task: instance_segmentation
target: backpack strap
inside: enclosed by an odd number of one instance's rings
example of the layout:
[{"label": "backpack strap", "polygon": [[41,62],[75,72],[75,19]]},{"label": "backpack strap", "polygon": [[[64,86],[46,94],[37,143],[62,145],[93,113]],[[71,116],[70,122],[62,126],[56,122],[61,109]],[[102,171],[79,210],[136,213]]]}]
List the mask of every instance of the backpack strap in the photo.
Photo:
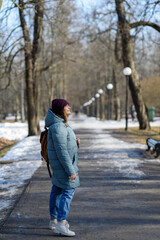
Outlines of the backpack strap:
[{"label": "backpack strap", "polygon": [[[51,171],[50,168],[49,160],[48,158],[47,167],[50,178],[52,177]],[[45,125],[44,128],[45,130],[49,130],[48,129]]]},{"label": "backpack strap", "polygon": [[49,163],[47,163],[47,167],[50,178],[52,177],[52,176]]}]

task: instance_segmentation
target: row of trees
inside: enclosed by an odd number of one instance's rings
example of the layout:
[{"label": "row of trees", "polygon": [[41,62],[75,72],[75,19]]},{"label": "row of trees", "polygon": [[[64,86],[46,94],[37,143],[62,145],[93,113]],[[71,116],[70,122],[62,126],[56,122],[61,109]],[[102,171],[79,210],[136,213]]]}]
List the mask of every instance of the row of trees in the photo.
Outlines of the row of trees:
[{"label": "row of trees", "polygon": [[[67,98],[75,110],[79,109],[82,104],[90,99],[100,87],[105,91],[104,105],[107,101],[106,83],[112,82],[114,86],[114,94],[115,118],[119,120],[124,98],[124,77],[121,70],[125,67],[129,67],[133,70],[129,80],[129,84],[131,95],[131,100],[135,105],[140,126],[140,129],[148,128],[149,124],[147,114],[140,83],[139,72],[141,77],[149,76],[148,68],[154,70],[154,74],[158,74],[159,52],[157,43],[159,39],[158,35],[160,31],[160,27],[157,23],[159,1],[151,1],[149,0],[145,3],[131,0],[125,1],[121,0],[109,1],[102,0],[99,8],[93,9],[88,13],[83,12],[75,0],[58,0],[54,1],[44,0],[19,0],[15,1],[9,0],[8,5],[5,5],[1,14],[1,53],[1,63],[0,74],[1,82],[0,86],[1,94],[1,112],[5,113],[11,111],[18,112],[21,108],[21,114],[26,111],[29,129],[29,135],[33,135],[39,133],[39,120],[41,116],[45,115],[50,103],[53,98]],[[155,42],[154,47],[151,48],[152,52],[146,51],[146,47],[151,46],[151,41]],[[150,36],[145,29],[152,29],[153,36]],[[9,22],[13,13],[15,19],[14,24]],[[150,64],[151,61],[156,63],[154,65]]]}]

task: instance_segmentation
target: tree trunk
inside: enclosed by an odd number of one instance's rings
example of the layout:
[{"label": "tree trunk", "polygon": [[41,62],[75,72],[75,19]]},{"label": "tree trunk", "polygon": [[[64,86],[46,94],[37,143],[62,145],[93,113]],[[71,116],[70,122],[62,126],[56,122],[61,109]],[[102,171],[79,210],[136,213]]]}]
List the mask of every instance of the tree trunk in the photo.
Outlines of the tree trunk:
[{"label": "tree trunk", "polygon": [[118,92],[117,79],[116,77],[115,66],[113,65],[112,75],[114,88],[113,90],[114,92],[114,104],[115,116],[115,120],[120,121],[121,116],[120,115],[120,109],[121,111],[120,106],[120,100]]},{"label": "tree trunk", "polygon": [[28,135],[31,136],[36,134],[37,132],[37,130],[35,124],[35,106],[34,101],[33,88],[33,84],[32,67],[32,59],[31,54],[29,54],[25,53],[26,57],[25,58],[25,72],[26,90],[27,107],[27,111],[28,127]]},{"label": "tree trunk", "polygon": [[0,10],[2,5],[3,0],[0,0]]},{"label": "tree trunk", "polygon": [[35,7],[34,28],[34,37],[32,49],[32,55],[33,73],[33,87],[35,106],[35,124],[37,133],[39,133],[40,129],[39,125],[40,115],[40,50],[42,38],[43,22],[44,0],[36,0],[34,1]]},{"label": "tree trunk", "polygon": [[121,108],[120,104],[119,89],[119,85],[117,79],[118,75],[117,74],[117,67],[119,71],[119,64],[121,68],[122,63],[121,52],[121,46],[120,33],[119,26],[118,24],[117,29],[115,41],[114,52],[114,56],[113,60],[114,62],[113,64],[112,75],[114,87],[114,100],[115,116],[115,120],[120,121],[121,117]]},{"label": "tree trunk", "polygon": [[134,64],[132,46],[132,42],[130,34],[130,28],[129,24],[126,19],[125,12],[124,3],[123,5],[123,0],[115,0],[116,4],[116,9],[118,16],[120,30],[121,34],[122,48],[122,55],[123,59],[124,67],[129,67],[132,69],[132,73],[129,78],[129,85],[134,105],[135,105],[137,114],[138,122],[139,120],[140,129],[145,129],[149,128],[149,122],[146,109],[142,96],[142,91],[141,89],[139,77]]},{"label": "tree trunk", "polygon": [[39,55],[42,35],[43,13],[43,9],[44,1],[39,1],[37,0],[33,1],[35,8],[34,29],[33,44],[31,44],[29,33],[26,22],[23,10],[24,10],[24,4],[23,0],[19,0],[19,13],[25,46],[25,76],[26,88],[27,106],[28,128],[28,136],[35,135],[39,132],[39,105],[40,103],[39,98],[40,94],[39,73],[40,70],[39,65]]},{"label": "tree trunk", "polygon": [[21,78],[21,105],[20,103],[21,109],[21,121],[24,122],[25,120],[25,116],[24,101],[24,80],[25,79]]},{"label": "tree trunk", "polygon": [[17,93],[16,98],[15,111],[15,121],[17,122],[18,121],[19,111],[20,107],[19,106],[19,97]]}]

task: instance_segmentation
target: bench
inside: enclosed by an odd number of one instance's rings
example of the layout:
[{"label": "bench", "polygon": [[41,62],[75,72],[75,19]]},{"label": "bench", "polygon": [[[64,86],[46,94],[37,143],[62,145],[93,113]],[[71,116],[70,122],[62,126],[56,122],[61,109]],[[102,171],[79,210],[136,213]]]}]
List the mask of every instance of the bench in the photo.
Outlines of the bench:
[{"label": "bench", "polygon": [[155,153],[156,151],[156,155],[155,158],[157,158],[160,154],[160,141],[150,138],[148,138],[146,139],[146,143],[148,147],[149,148],[145,151],[150,151],[148,150],[152,149],[152,152],[150,153]]}]

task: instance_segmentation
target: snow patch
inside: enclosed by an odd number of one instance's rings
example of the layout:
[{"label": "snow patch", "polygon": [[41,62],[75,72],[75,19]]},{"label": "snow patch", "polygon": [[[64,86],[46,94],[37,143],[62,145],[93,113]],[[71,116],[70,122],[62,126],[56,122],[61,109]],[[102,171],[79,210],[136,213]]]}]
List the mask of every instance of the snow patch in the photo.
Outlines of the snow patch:
[{"label": "snow patch", "polygon": [[[105,172],[112,168],[114,170],[111,170],[118,173],[122,176],[126,178],[136,179],[140,179],[144,177],[145,175],[143,172],[138,169],[143,162],[144,161],[139,159],[140,155],[138,151],[135,151],[135,148],[144,149],[146,148],[146,146],[141,144],[133,144],[121,141],[115,138],[108,134],[107,135],[102,132],[102,133],[98,134],[96,139],[94,140],[93,141],[92,147],[93,151],[94,151],[102,149],[103,151],[99,154],[94,154],[92,157],[93,159],[98,157],[100,159],[96,162],[101,166],[103,166],[104,170],[103,171]],[[104,149],[106,150],[104,153]]]},{"label": "snow patch", "polygon": [[0,161],[4,161],[8,160],[13,161],[13,162],[9,164],[5,164],[0,166],[0,210],[7,208],[11,203],[12,196],[15,195],[19,187],[27,180],[31,178],[34,173],[41,164],[42,163],[40,153],[40,151],[39,136],[32,136],[34,137],[29,137],[24,139],[23,141],[19,142],[12,148],[7,153],[4,157],[0,159]]}]

